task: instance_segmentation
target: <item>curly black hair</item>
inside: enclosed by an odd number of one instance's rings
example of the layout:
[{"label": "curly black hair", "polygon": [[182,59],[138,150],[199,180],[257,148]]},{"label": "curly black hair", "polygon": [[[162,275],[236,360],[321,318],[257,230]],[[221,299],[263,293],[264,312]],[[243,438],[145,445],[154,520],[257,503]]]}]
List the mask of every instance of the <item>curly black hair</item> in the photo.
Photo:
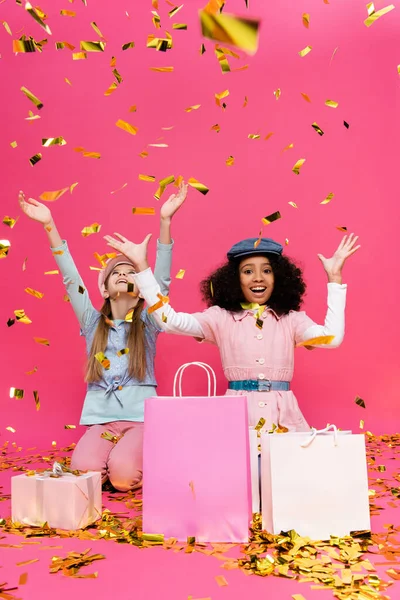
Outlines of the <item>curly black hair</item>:
[{"label": "curly black hair", "polygon": [[[300,309],[306,289],[301,270],[291,259],[282,255],[266,254],[270,262],[274,276],[274,288],[268,306],[280,316]],[[239,265],[242,259],[229,260],[200,283],[200,287],[203,299],[208,306],[218,306],[232,312],[239,312],[243,310],[240,303],[245,301],[240,285]]]}]

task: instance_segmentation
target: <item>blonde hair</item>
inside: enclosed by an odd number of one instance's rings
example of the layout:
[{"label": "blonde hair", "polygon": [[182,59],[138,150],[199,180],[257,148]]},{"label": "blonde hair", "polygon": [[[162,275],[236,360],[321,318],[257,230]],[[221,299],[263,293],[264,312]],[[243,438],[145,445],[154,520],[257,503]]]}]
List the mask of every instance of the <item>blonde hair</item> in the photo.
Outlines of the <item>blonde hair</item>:
[{"label": "blonde hair", "polygon": [[[141,315],[144,307],[144,300],[140,298],[134,309],[127,341],[127,348],[129,348],[129,357],[128,370],[129,376],[139,381],[143,381],[145,377],[147,365],[146,356],[146,344],[144,328],[145,326],[141,319]],[[94,336],[93,341],[87,363],[85,381],[89,383],[96,382],[102,379],[103,373],[103,367],[95,357],[98,352],[105,352],[107,345],[110,326],[110,321],[112,320],[111,301],[107,297],[100,311],[102,316],[99,320]]]}]

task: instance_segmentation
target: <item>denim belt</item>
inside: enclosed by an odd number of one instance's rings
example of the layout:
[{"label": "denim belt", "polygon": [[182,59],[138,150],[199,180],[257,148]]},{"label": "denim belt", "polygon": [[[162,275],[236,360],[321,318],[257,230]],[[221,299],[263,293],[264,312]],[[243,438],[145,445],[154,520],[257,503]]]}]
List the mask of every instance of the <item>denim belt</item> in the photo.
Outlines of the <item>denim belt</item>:
[{"label": "denim belt", "polygon": [[228,389],[250,391],[290,391],[290,382],[284,381],[272,381],[268,379],[253,380],[249,380],[233,381],[228,382]]}]

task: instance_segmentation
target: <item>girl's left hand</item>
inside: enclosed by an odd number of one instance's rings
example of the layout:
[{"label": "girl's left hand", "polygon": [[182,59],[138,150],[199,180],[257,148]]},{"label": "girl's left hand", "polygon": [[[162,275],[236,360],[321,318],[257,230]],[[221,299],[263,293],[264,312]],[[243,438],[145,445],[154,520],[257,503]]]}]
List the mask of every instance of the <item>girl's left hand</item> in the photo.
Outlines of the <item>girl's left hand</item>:
[{"label": "girl's left hand", "polygon": [[361,247],[360,245],[354,246],[359,238],[352,233],[348,237],[345,234],[337,249],[331,258],[326,258],[320,254],[317,254],[328,276],[328,280],[331,282],[336,282],[341,283],[341,274],[345,261]]},{"label": "girl's left hand", "polygon": [[148,268],[147,257],[147,248],[152,234],[148,234],[141,244],[136,244],[130,241],[119,233],[114,233],[118,240],[108,235],[103,237],[107,241],[107,245],[120,252],[133,263],[135,270],[139,272]]},{"label": "girl's left hand", "polygon": [[168,220],[172,218],[175,213],[181,206],[186,199],[187,193],[188,185],[182,182],[177,193],[170,196],[166,202],[162,206],[160,212],[160,217],[164,220]]}]

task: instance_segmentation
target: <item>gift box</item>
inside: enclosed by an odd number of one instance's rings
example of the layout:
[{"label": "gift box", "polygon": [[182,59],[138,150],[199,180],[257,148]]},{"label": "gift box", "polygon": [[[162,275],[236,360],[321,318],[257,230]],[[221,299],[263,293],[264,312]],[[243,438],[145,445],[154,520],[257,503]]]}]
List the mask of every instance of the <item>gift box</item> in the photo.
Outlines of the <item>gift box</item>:
[{"label": "gift box", "polygon": [[249,454],[249,434],[247,414],[247,397],[241,396],[177,397],[155,397],[147,399],[145,405],[143,463],[143,529],[144,533],[163,534],[165,538],[173,537],[182,542],[193,536],[197,542],[247,542],[251,517],[251,483]]},{"label": "gift box", "polygon": [[42,526],[46,522],[49,527],[68,530],[75,530],[84,528],[102,517],[101,472],[87,472],[78,476],[71,473],[65,473],[56,477],[50,476],[51,472],[29,476],[23,474],[12,477],[11,482],[12,521],[34,526]]},{"label": "gift box", "polygon": [[291,432],[280,434],[261,433],[261,476],[262,498],[262,528],[274,534],[294,529],[299,535],[322,540],[328,539],[332,536],[342,537],[349,535],[351,531],[370,530],[367,466],[364,435],[353,435],[347,431],[339,431],[335,431]]}]

